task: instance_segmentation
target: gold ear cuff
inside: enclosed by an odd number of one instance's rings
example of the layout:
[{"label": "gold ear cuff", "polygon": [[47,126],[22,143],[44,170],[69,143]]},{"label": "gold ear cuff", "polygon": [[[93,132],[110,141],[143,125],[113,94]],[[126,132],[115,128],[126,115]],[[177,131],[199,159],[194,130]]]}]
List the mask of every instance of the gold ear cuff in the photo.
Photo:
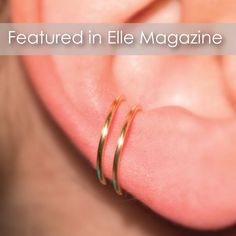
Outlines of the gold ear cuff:
[{"label": "gold ear cuff", "polygon": [[122,195],[122,191],[119,184],[118,174],[119,170],[118,168],[119,166],[120,157],[122,154],[126,137],[127,135],[133,120],[134,120],[135,116],[137,113],[137,112],[141,110],[141,107],[137,105],[130,110],[130,111],[127,116],[121,132],[118,140],[116,149],[114,157],[113,166],[113,176],[112,180],[114,189],[118,195]]},{"label": "gold ear cuff", "polygon": [[[114,156],[113,164],[112,181],[115,192],[119,195],[122,195],[122,190],[119,183],[119,166],[120,158],[122,154],[126,138],[129,131],[132,123],[137,113],[137,112],[141,110],[140,106],[137,105],[132,107],[128,114],[126,118],[119,137],[118,140]],[[104,127],[103,127],[98,147],[97,158],[97,175],[100,182],[105,185],[107,183],[102,170],[102,160],[104,151],[104,147],[106,144],[108,136],[110,132],[110,126],[119,107],[119,106],[124,99],[125,98],[121,96],[117,98],[116,98],[114,102],[112,103],[110,112],[109,113],[106,119]]]},{"label": "gold ear cuff", "polygon": [[106,180],[103,174],[102,165],[102,160],[104,152],[104,149],[106,145],[108,136],[110,132],[110,127],[114,119],[116,113],[120,105],[124,99],[124,97],[122,96],[118,96],[113,102],[111,106],[110,111],[107,117],[104,125],[102,130],[100,139],[97,152],[97,176],[102,185],[106,185]]}]

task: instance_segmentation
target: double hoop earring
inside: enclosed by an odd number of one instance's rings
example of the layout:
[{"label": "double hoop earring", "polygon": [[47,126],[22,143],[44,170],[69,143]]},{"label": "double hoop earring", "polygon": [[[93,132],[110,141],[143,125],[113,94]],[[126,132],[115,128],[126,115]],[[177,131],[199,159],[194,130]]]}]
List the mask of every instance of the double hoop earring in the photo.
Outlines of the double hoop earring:
[{"label": "double hoop earring", "polygon": [[[136,115],[141,109],[142,108],[138,105],[132,107],[127,116],[123,125],[117,144],[114,156],[113,163],[112,179],[113,187],[115,191],[118,195],[122,195],[123,193],[119,183],[119,165],[120,159],[122,155],[125,142],[132,123]],[[113,102],[109,113],[107,117],[104,125],[102,130],[100,139],[97,152],[97,176],[99,180],[103,185],[104,185],[108,184],[103,174],[102,165],[102,161],[107,140],[110,133],[110,128],[113,121],[116,113],[121,103],[125,100],[123,96],[118,96]]]},{"label": "double hoop earring", "polygon": [[110,133],[110,128],[113,121],[116,113],[120,105],[125,99],[123,96],[118,96],[113,102],[111,106],[109,114],[108,114],[104,125],[102,130],[101,135],[99,142],[97,153],[97,176],[101,184],[106,185],[107,183],[107,182],[103,174],[102,163],[104,152],[105,147],[107,143],[108,137]]},{"label": "double hoop earring", "polygon": [[122,154],[126,138],[129,131],[131,125],[134,119],[137,112],[141,110],[141,107],[138,105],[134,106],[133,106],[131,110],[129,112],[124,123],[122,130],[118,139],[118,140],[114,157],[113,164],[113,177],[112,179],[113,187],[115,191],[118,195],[122,195],[123,193],[121,188],[119,184],[119,174],[118,176],[119,168],[118,169],[119,165],[120,158]]}]

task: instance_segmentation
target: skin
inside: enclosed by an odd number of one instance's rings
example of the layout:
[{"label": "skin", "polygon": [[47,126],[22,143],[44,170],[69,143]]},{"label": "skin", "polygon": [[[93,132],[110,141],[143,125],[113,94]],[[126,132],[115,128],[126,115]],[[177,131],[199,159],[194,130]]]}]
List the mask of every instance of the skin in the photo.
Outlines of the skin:
[{"label": "skin", "polygon": [[0,84],[3,92],[0,96],[1,112],[1,124],[0,128],[1,166],[0,170],[1,178],[0,231],[2,235],[11,236],[19,235],[36,236],[59,235],[57,236],[76,235],[90,236],[95,235],[138,235],[142,236],[171,235],[177,236],[232,235],[236,232],[235,227],[216,232],[195,231],[175,225],[155,214],[141,204],[131,196],[121,198],[115,195],[111,187],[103,188],[98,183],[94,171],[78,151],[65,136],[64,132],[55,124],[36,95],[22,64],[17,57],[1,57]]},{"label": "skin", "polygon": [[[213,229],[220,228],[233,224],[236,218],[235,191],[235,152],[234,143],[236,132],[233,85],[232,80],[234,58],[221,58],[209,57],[199,58],[117,57],[113,58],[101,57],[54,57],[23,57],[31,81],[37,96],[32,91],[32,87],[24,80],[17,63],[13,58],[7,63],[10,73],[14,70],[16,74],[10,74],[11,82],[3,82],[9,100],[13,106],[7,106],[5,122],[1,134],[4,149],[3,172],[5,187],[3,197],[6,203],[4,209],[7,216],[3,223],[5,231],[14,236],[14,228],[30,235],[77,235],[106,234],[110,229],[113,235],[154,235],[158,232],[164,235],[193,235],[193,232],[169,224],[132,201],[124,204],[124,200],[115,198],[110,191],[96,185],[94,174],[83,160],[87,159],[94,167],[96,160],[96,149],[101,129],[109,106],[116,94],[123,93],[127,95],[128,100],[119,111],[110,141],[104,163],[105,176],[111,177],[112,156],[123,119],[129,108],[129,104],[140,101],[145,109],[136,118],[129,137],[129,142],[121,162],[120,180],[123,187],[152,210],[174,221],[187,226],[202,229]],[[104,5],[108,8],[101,12],[103,1],[88,4],[83,1],[76,1],[65,10],[65,1],[59,1],[57,5],[49,1],[24,1],[24,5],[18,1],[11,1],[12,20],[16,22],[107,22],[126,21],[133,17],[134,21],[161,19],[172,21],[198,21],[185,13],[191,8],[184,0],[180,8],[175,4],[171,5],[155,6],[156,11],[149,10],[149,1],[130,1],[129,9],[122,7],[122,2],[111,12],[116,1]],[[40,99],[63,131],[59,131],[36,97]],[[135,220],[135,226],[131,227],[124,222],[124,215],[129,219]],[[64,139],[65,134],[75,144],[76,150]],[[129,89],[135,79],[136,86],[134,90]],[[216,22],[215,11],[212,11],[212,20]],[[175,12],[174,17],[168,18],[169,12]],[[6,107],[4,96],[1,107]],[[87,14],[96,6],[92,15]],[[228,15],[226,11],[216,15]],[[78,155],[78,149],[85,155]],[[107,219],[111,221],[108,230]],[[160,77],[156,78],[155,73],[160,73]],[[182,9],[183,13],[179,15],[178,10]],[[223,232],[231,234],[233,230]],[[79,3],[80,9],[74,6]],[[147,97],[145,91],[150,91]],[[11,83],[19,86],[7,85]],[[143,80],[144,75],[147,81]]]}]

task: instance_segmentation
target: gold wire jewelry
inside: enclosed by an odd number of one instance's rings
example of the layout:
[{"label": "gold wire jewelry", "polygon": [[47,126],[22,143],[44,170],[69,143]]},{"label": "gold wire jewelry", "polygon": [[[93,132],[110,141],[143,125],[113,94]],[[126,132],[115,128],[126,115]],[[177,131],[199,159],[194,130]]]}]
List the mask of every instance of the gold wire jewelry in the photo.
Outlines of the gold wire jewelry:
[{"label": "gold wire jewelry", "polygon": [[110,127],[114,119],[116,113],[121,103],[125,100],[123,96],[118,96],[113,102],[111,106],[110,111],[107,117],[104,125],[102,130],[97,152],[97,176],[101,184],[106,185],[107,182],[103,174],[102,165],[102,160],[104,152],[104,149],[106,145],[108,136],[110,132]]},{"label": "gold wire jewelry", "polygon": [[120,157],[122,154],[125,140],[128,132],[137,112],[141,110],[141,107],[137,105],[133,107],[132,108],[128,114],[127,116],[124,124],[120,135],[118,140],[116,149],[114,157],[113,166],[113,176],[112,180],[114,189],[115,191],[118,195],[122,195],[123,193],[121,188],[119,184],[118,175],[118,169]]}]

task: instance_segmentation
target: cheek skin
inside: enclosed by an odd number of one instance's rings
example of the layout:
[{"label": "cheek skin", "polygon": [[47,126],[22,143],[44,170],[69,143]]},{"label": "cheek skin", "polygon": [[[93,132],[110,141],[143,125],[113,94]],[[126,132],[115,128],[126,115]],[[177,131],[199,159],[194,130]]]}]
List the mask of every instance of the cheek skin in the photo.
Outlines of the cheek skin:
[{"label": "cheek skin", "polygon": [[[176,222],[192,227],[203,229],[219,228],[234,223],[236,218],[235,159],[236,152],[233,141],[236,137],[236,121],[232,119],[218,120],[211,117],[218,117],[225,112],[228,118],[233,116],[233,111],[226,99],[222,88],[220,71],[213,59],[207,58],[207,69],[212,72],[206,73],[201,65],[203,59],[185,59],[169,58],[165,59],[155,58],[126,58],[118,57],[113,59],[108,57],[24,57],[25,62],[36,90],[55,119],[80,150],[84,152],[94,167],[96,163],[96,151],[101,129],[111,102],[121,92],[127,93],[128,101],[143,101],[145,105],[153,105],[138,115],[134,122],[120,166],[120,183],[125,189],[156,212]],[[130,8],[124,8],[122,2],[115,8],[117,2],[94,1],[90,4],[84,1],[74,1],[66,12],[64,8],[70,6],[63,1],[59,1],[56,5],[51,1],[41,1],[41,22],[65,21],[74,22],[113,22],[128,19],[148,4],[148,1],[130,1]],[[123,119],[128,110],[128,103],[124,103],[120,109],[104,161],[104,170],[107,177],[111,178],[111,169],[114,150]],[[18,5],[16,0],[12,4],[13,19],[20,21],[34,18],[34,5],[30,11],[32,16],[24,14],[24,4]],[[201,104],[207,100],[207,95],[218,101],[220,110],[215,110],[209,105]],[[175,93],[182,95],[178,103],[172,98]],[[106,5],[104,12],[99,15],[102,4]],[[133,79],[138,86],[130,90]],[[204,118],[200,115],[207,113],[212,119]],[[189,99],[189,89],[194,96]],[[159,73],[159,77],[154,76],[151,72]],[[210,89],[203,89],[207,82]],[[183,70],[187,62],[189,67]],[[147,89],[149,96],[144,96]],[[156,98],[158,92],[163,94]],[[143,78],[149,79],[147,84]],[[176,78],[176,74],[182,75]],[[167,69],[170,65],[172,70]],[[201,81],[197,80],[201,76]],[[201,100],[195,98],[199,96]]]}]

